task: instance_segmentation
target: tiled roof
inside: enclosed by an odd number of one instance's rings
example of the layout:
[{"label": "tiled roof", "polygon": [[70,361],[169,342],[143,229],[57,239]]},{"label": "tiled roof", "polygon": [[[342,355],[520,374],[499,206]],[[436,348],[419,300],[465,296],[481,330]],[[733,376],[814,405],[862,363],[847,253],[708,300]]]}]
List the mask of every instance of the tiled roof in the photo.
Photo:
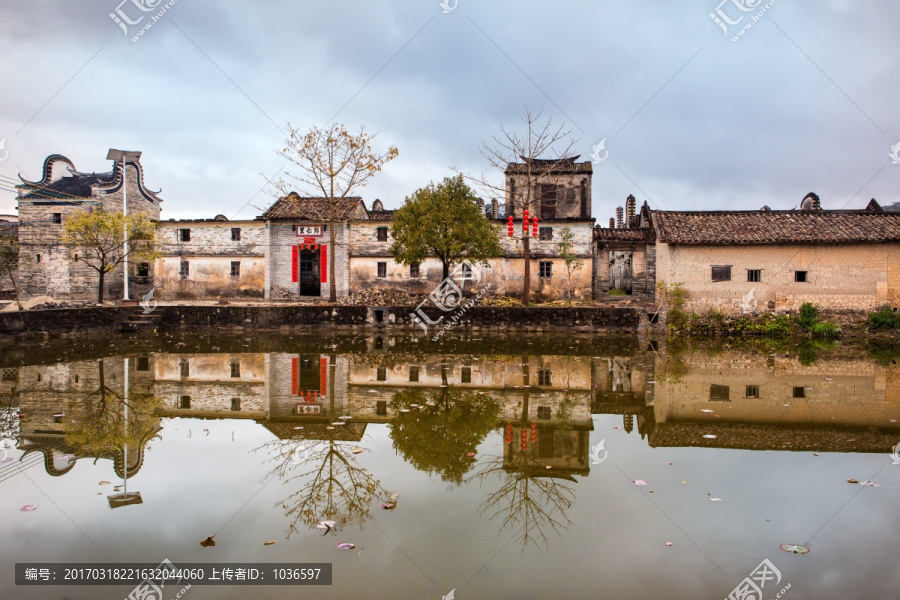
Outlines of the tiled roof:
[{"label": "tiled roof", "polygon": [[[531,173],[540,173],[551,171],[554,173],[592,173],[592,164],[589,160],[582,163],[575,162],[581,156],[575,156],[571,157],[558,159],[533,159],[531,162]],[[505,173],[510,174],[522,173],[526,171],[526,159],[522,157],[523,163],[508,163]]]},{"label": "tiled roof", "polygon": [[72,198],[79,199],[92,199],[92,186],[111,183],[116,179],[112,172],[106,173],[77,174],[72,176],[65,177],[44,185],[25,195],[23,199],[40,201],[41,200],[63,200]]},{"label": "tiled roof", "polygon": [[[330,219],[330,204],[328,199],[315,197],[302,197],[293,192],[286,197],[278,199],[259,219],[264,220],[292,219],[321,221]],[[360,197],[348,197],[336,200],[335,213],[335,220],[345,221],[365,213],[365,208]]]},{"label": "tiled roof", "polygon": [[637,242],[650,241],[652,231],[648,229],[630,228],[611,228],[594,227],[594,239],[600,241],[630,241]]},{"label": "tiled roof", "polygon": [[381,211],[369,211],[369,219],[375,221],[392,221],[395,211],[391,210],[383,210]]},{"label": "tiled roof", "polygon": [[892,241],[900,241],[900,213],[856,211],[793,211],[748,211],[690,212],[650,211],[657,236],[660,243],[706,245],[751,244],[817,243],[827,244],[840,243],[872,243]]}]

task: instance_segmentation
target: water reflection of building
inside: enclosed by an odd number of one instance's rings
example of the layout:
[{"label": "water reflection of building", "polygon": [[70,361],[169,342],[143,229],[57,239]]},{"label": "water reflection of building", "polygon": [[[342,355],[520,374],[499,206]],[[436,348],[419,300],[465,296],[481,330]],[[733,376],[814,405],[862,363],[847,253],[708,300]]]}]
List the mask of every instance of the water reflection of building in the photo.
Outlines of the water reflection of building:
[{"label": "water reflection of building", "polygon": [[154,395],[164,402],[166,416],[199,416],[249,418],[262,418],[266,413],[268,395],[268,355],[261,353],[239,353],[179,354],[156,353],[137,357],[137,370],[152,374]]},{"label": "water reflection of building", "polygon": [[[117,476],[125,477],[125,455],[123,447],[113,447],[108,442],[118,439],[119,431],[104,431],[103,426],[121,423],[125,396],[125,360],[119,357],[96,361],[84,361],[17,368],[16,394],[21,416],[18,448],[24,451],[21,462],[27,462],[32,454],[41,454],[46,472],[54,476],[63,475],[72,469],[79,459],[111,459]],[[153,377],[149,374],[136,371],[134,361],[130,361],[129,386],[132,411],[128,420],[136,429],[130,438],[137,443],[129,448],[127,469],[129,477],[136,474],[143,465],[145,445],[161,429],[154,409],[143,415],[139,408],[152,394]],[[82,436],[72,436],[80,427],[92,427]],[[103,445],[86,443],[81,438],[104,440]]]},{"label": "water reflection of building", "polygon": [[650,446],[702,446],[755,449],[866,452],[886,452],[896,443],[900,419],[900,368],[895,365],[884,366],[863,357],[821,360],[805,366],[796,358],[784,358],[744,352],[730,351],[714,355],[701,352],[659,361],[654,410],[655,426],[649,438]]}]

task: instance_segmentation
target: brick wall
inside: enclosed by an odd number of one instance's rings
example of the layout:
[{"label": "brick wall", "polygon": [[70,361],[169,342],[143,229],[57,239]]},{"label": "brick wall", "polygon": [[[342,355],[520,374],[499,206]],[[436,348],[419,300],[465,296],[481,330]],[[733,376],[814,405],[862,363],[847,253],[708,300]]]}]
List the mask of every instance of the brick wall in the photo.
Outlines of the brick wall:
[{"label": "brick wall", "polygon": [[[300,283],[292,281],[292,248],[303,242],[303,237],[297,237],[295,228],[296,224],[309,225],[322,225],[322,223],[307,223],[298,221],[297,223],[274,222],[267,225],[268,242],[266,288],[265,298],[300,298]],[[330,266],[330,254],[335,251],[335,273],[328,273],[329,281],[321,283],[319,297],[328,298],[329,294],[331,277],[335,277],[337,297],[349,295],[349,275],[350,271],[348,249],[349,245],[347,224],[339,223],[336,226],[336,249],[327,248],[328,254],[327,262]],[[323,236],[315,238],[315,242],[327,247],[330,239],[326,224],[323,230]]]}]

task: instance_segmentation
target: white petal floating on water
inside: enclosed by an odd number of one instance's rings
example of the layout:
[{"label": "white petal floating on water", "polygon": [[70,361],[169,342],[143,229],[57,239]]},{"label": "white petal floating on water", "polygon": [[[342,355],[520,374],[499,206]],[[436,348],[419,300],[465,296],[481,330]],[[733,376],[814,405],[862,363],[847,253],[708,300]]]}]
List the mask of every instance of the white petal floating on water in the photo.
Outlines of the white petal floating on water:
[{"label": "white petal floating on water", "polygon": [[708,499],[713,502],[721,502],[722,500],[722,498],[716,497],[712,497]]},{"label": "white petal floating on water", "polygon": [[36,510],[39,507],[36,505],[26,505],[19,509],[23,512],[28,512]]},{"label": "white petal floating on water", "polygon": [[348,420],[352,419],[352,416],[346,415],[348,416],[342,416],[338,417],[339,419],[344,420]]},{"label": "white petal floating on water", "polygon": [[392,510],[396,508],[396,504],[392,503],[385,503],[381,504],[380,508],[386,510]]},{"label": "white petal floating on water", "polygon": [[865,486],[872,487],[880,487],[880,484],[877,483],[873,481],[862,481],[858,484]]},{"label": "white petal floating on water", "polygon": [[338,549],[345,550],[353,549],[355,548],[355,544],[349,543],[339,543],[337,546]]},{"label": "white petal floating on water", "polygon": [[339,426],[343,426],[347,424],[343,421],[335,421],[337,422],[333,422],[332,425]]},{"label": "white petal floating on water", "polygon": [[780,544],[779,548],[787,552],[798,554],[806,554],[810,552],[809,548],[805,546],[794,544]]},{"label": "white petal floating on water", "polygon": [[667,541],[666,544],[667,548],[668,547],[672,546],[672,542],[671,541]]},{"label": "white petal floating on water", "polygon": [[716,439],[717,437],[716,435],[712,434],[705,434],[701,437],[708,439]]},{"label": "white petal floating on water", "polygon": [[400,409],[399,412],[402,413],[408,413],[411,411],[408,409]]},{"label": "white petal floating on water", "polygon": [[715,411],[708,409],[701,409],[701,412],[706,413],[712,413]]},{"label": "white petal floating on water", "polygon": [[358,454],[363,452],[363,449],[358,446],[357,446],[352,449],[351,448],[351,453],[354,454]]},{"label": "white petal floating on water", "polygon": [[296,430],[301,430],[304,428],[301,426],[297,426],[293,428]]},{"label": "white petal floating on water", "polygon": [[649,485],[647,481],[639,479],[635,480],[633,480],[633,484],[637,486],[645,486]]}]

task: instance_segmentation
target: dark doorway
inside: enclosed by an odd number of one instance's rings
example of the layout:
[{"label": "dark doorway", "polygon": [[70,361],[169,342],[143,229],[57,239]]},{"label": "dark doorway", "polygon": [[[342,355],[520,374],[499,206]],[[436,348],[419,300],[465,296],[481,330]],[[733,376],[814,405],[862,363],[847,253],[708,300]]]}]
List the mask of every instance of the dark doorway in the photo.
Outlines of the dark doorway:
[{"label": "dark doorway", "polygon": [[320,262],[318,250],[311,250],[301,249],[299,255],[299,262],[298,266],[299,272],[300,296],[320,296],[321,292],[321,283],[319,266]]}]

